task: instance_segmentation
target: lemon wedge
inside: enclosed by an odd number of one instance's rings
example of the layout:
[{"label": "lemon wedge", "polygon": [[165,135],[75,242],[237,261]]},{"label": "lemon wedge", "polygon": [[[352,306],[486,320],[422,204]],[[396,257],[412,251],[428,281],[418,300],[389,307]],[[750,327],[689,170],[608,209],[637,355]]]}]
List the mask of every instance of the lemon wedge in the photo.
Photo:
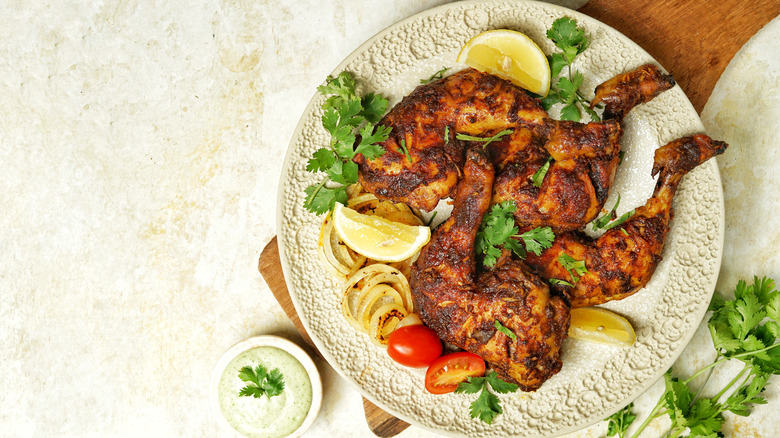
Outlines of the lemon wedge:
[{"label": "lemon wedge", "polygon": [[487,31],[476,35],[463,46],[457,58],[457,62],[462,63],[481,71],[495,75],[508,80],[523,88],[539,95],[546,96],[550,87],[551,74],[546,56],[534,41],[524,34],[513,30],[502,29]]},{"label": "lemon wedge", "polygon": [[344,243],[356,252],[370,259],[385,262],[395,262],[407,259],[421,249],[430,239],[431,233],[429,228],[425,226],[413,226],[391,221],[381,217],[362,214],[337,202],[333,214],[333,222],[335,230]]},{"label": "lemon wedge", "polygon": [[610,311],[601,308],[592,307],[576,308],[571,310],[571,321],[568,335],[572,338],[626,347],[633,345],[636,339],[636,335],[632,326],[625,318]]}]

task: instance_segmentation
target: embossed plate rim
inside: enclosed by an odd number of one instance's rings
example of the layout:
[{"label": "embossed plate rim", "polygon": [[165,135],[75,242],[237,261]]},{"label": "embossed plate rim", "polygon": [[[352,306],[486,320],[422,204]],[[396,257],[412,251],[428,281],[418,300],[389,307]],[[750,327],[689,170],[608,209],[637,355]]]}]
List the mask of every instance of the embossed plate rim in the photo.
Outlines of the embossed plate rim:
[{"label": "embossed plate rim", "polygon": [[[316,238],[320,220],[301,208],[301,190],[291,190],[291,185],[305,183],[289,176],[305,162],[305,155],[300,155],[305,142],[315,143],[322,138],[318,133],[308,138],[302,135],[309,123],[316,122],[321,96],[315,94],[302,116],[291,141],[284,163],[279,189],[277,225],[282,266],[292,299],[304,325],[320,351],[337,372],[374,403],[402,419],[425,429],[454,436],[555,436],[571,432],[593,424],[626,405],[652,385],[674,361],[690,340],[703,317],[715,285],[722,255],[724,230],[723,198],[717,166],[713,160],[691,173],[682,184],[678,197],[686,200],[674,206],[684,222],[673,222],[664,256],[672,260],[662,262],[669,270],[664,287],[688,262],[690,270],[697,260],[697,247],[691,244],[688,253],[682,247],[690,227],[684,220],[696,209],[687,199],[694,195],[690,190],[704,191],[708,203],[719,214],[703,221],[705,232],[711,227],[709,246],[703,248],[713,253],[706,267],[715,271],[708,274],[694,267],[690,276],[706,276],[707,285],[697,284],[689,303],[690,309],[678,317],[659,320],[659,332],[638,333],[640,339],[632,350],[613,355],[640,362],[646,359],[650,362],[650,375],[639,377],[639,384],[626,391],[626,377],[620,373],[633,368],[625,364],[606,363],[605,368],[586,372],[581,380],[568,385],[582,384],[583,389],[575,400],[562,393],[556,401],[566,415],[596,408],[590,415],[582,415],[569,422],[538,405],[555,396],[550,382],[565,373],[566,368],[536,393],[503,398],[505,411],[490,427],[468,418],[467,409],[471,399],[464,396],[439,396],[435,399],[418,390],[423,383],[420,372],[402,368],[388,359],[382,350],[371,346],[366,336],[357,333],[345,322],[336,329],[346,344],[332,345],[331,333],[320,331],[321,319],[337,293],[333,281],[323,278],[325,285],[312,285],[319,273],[302,272],[312,252],[316,263]],[[349,55],[332,73],[337,74],[382,41],[414,24],[424,25],[427,18],[447,19],[447,14],[481,12],[515,7],[543,14],[548,21],[563,15],[574,17],[591,33],[602,32],[620,43],[614,50],[622,48],[638,59],[655,62],[645,51],[618,32],[601,22],[563,7],[531,1],[479,0],[448,4],[422,12],[401,21],[378,33]],[[680,124],[675,136],[704,131],[701,121],[685,95],[676,87],[649,104],[653,106],[659,100],[674,104],[668,117]],[[622,393],[598,392],[586,386],[588,377],[598,372],[605,386],[612,381],[623,382]],[[369,373],[367,378],[346,366],[345,352],[350,353],[349,359],[363,364],[362,373]],[[436,422],[435,416],[448,414],[448,408],[454,416],[453,424],[446,428]],[[651,335],[669,336],[671,346],[653,346]],[[660,290],[655,292],[661,306],[674,307],[663,298],[675,295]],[[408,379],[418,379],[408,395],[401,394]],[[705,188],[691,188],[702,178],[707,179]],[[427,407],[433,411],[423,418],[419,412]],[[649,356],[631,352],[644,347]],[[668,136],[670,132],[654,132],[658,138]],[[482,29],[497,25],[489,19]],[[516,408],[520,415],[513,418],[511,410]],[[435,400],[428,405],[421,404],[426,400]],[[341,318],[337,313],[330,318]],[[346,339],[354,333],[355,339]],[[546,412],[555,418],[546,418]]]}]

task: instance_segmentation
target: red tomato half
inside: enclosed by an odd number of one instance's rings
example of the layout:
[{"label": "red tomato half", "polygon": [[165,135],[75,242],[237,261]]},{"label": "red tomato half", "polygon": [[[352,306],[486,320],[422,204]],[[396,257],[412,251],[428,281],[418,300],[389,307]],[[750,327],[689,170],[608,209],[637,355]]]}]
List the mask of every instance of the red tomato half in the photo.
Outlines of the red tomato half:
[{"label": "red tomato half", "polygon": [[441,355],[443,347],[438,335],[431,329],[423,325],[410,325],[399,328],[392,332],[388,340],[387,347],[387,351],[391,358],[402,365],[417,368],[427,367],[437,358]]},{"label": "red tomato half", "polygon": [[455,391],[459,383],[463,382],[469,377],[483,376],[485,371],[485,362],[481,357],[469,352],[459,352],[442,356],[434,361],[429,367],[426,373],[425,380],[425,387],[430,393],[437,394],[443,394]]}]

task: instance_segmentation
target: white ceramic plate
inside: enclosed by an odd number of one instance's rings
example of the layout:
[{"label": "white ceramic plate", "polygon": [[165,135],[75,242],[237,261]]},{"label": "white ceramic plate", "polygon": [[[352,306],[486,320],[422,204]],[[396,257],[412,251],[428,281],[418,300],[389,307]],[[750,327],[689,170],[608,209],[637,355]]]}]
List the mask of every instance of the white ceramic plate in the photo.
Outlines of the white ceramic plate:
[{"label": "white ceramic plate", "polygon": [[[303,209],[304,188],[323,177],[306,172],[305,165],[311,154],[329,140],[320,120],[323,96],[315,95],[302,117],[288,151],[280,183],[278,218],[279,245],[284,272],[295,306],[310,335],[328,362],[371,401],[406,421],[443,434],[455,436],[554,436],[570,432],[602,420],[637,397],[668,369],[687,344],[702,319],[715,286],[722,253],[724,225],[722,192],[716,162],[710,161],[689,174],[681,184],[674,203],[675,214],[661,263],[646,289],[629,298],[604,306],[629,318],[637,332],[637,342],[628,349],[570,340],[564,344],[563,369],[534,393],[517,393],[500,396],[504,412],[490,426],[469,417],[469,405],[476,396],[464,394],[432,395],[424,391],[422,371],[402,367],[391,360],[384,350],[373,345],[366,335],[356,332],[340,315],[339,285],[322,269],[317,256],[318,227],[322,219]],[[584,91],[615,75],[653,60],[645,51],[609,26],[573,11],[545,3],[499,0],[460,2],[432,9],[395,24],[363,44],[332,73],[349,70],[367,90],[378,92],[396,102],[442,66],[452,66],[460,48],[470,37],[488,29],[511,28],[531,36],[547,54],[556,50],[544,34],[554,20],[562,16],[574,17],[592,38],[591,46],[577,59],[576,67],[585,74]],[[697,114],[678,86],[634,110],[626,119],[622,145],[626,155],[606,206],[612,206],[621,193],[620,214],[645,202],[655,184],[650,176],[654,149],[676,138],[704,131]]]}]

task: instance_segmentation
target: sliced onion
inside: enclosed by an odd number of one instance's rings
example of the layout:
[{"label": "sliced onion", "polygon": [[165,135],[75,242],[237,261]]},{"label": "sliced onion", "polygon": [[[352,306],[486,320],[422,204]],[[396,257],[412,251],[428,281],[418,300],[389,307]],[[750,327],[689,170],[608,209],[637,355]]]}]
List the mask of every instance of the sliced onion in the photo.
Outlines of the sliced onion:
[{"label": "sliced onion", "polygon": [[405,309],[396,304],[388,304],[377,309],[372,316],[370,322],[369,331],[372,341],[380,345],[385,345],[389,336],[401,320],[406,317],[407,313]]},{"label": "sliced onion", "polygon": [[392,211],[382,214],[382,218],[383,217],[391,221],[396,222],[402,223],[407,225],[418,226],[423,225],[423,221],[415,215],[410,211],[403,211],[395,210],[397,211]]},{"label": "sliced onion", "polygon": [[414,308],[409,284],[405,276],[399,270],[388,265],[384,265],[393,271],[380,273],[367,280],[366,287],[372,287],[377,284],[384,283],[392,285],[400,294],[403,300],[403,306],[407,312],[413,312]]},{"label": "sliced onion", "polygon": [[327,215],[322,224],[320,231],[318,246],[318,252],[321,258],[325,260],[325,265],[339,278],[345,278],[350,271],[351,266],[346,265],[336,257],[332,245],[332,235],[335,234],[332,223],[330,219],[330,215]]},{"label": "sliced onion", "polygon": [[[358,298],[358,312],[354,314],[358,323],[368,328],[372,314],[372,311],[376,309],[378,303],[385,304],[396,304],[403,307],[403,301],[398,291],[389,285],[385,284],[379,284],[372,287],[363,287],[360,298]],[[382,301],[385,296],[389,298],[388,302]]]},{"label": "sliced onion", "polygon": [[405,326],[418,325],[423,325],[422,321],[417,313],[410,313],[401,320],[395,328],[398,329]]}]

